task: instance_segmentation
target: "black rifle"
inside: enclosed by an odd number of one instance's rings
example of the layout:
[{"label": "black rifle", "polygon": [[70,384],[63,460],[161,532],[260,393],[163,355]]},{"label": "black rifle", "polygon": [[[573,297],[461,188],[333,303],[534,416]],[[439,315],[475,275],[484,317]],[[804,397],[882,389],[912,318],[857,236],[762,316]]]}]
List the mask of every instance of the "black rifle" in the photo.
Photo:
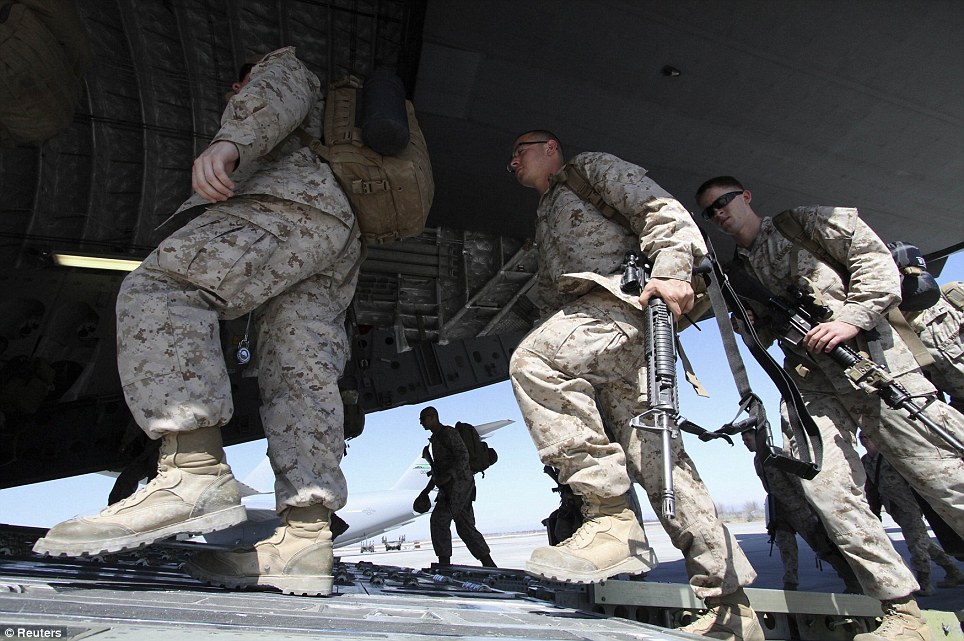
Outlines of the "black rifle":
[{"label": "black rifle", "polygon": [[[910,420],[917,420],[936,433],[955,449],[960,455],[964,456],[964,444],[938,424],[923,414],[927,407],[936,401],[936,397],[914,397],[881,366],[844,344],[840,344],[826,355],[843,368],[846,375],[854,384],[868,394],[877,394],[891,409],[900,409],[908,412]],[[738,270],[742,272],[740,280],[732,280],[741,295],[767,305],[773,314],[776,325],[782,329],[783,339],[794,345],[798,345],[810,330],[817,325],[830,319],[832,314],[830,308],[816,303],[812,295],[797,287],[791,286],[788,291],[792,301],[783,298],[772,293],[761,283],[743,270]],[[914,398],[926,398],[923,406],[916,404]]]},{"label": "black rifle", "polygon": [[[647,369],[647,396],[650,409],[630,420],[630,427],[660,433],[663,469],[662,514],[665,518],[675,518],[675,493],[672,474],[673,464],[670,440],[679,438],[679,424],[690,423],[679,415],[676,373],[676,352],[674,319],[664,301],[657,297],[652,297],[644,311],[645,345]],[[645,265],[641,265],[639,253],[633,249],[625,253],[624,270],[620,285],[622,292],[639,296],[648,277]],[[651,419],[653,424],[648,424],[644,419]]]}]

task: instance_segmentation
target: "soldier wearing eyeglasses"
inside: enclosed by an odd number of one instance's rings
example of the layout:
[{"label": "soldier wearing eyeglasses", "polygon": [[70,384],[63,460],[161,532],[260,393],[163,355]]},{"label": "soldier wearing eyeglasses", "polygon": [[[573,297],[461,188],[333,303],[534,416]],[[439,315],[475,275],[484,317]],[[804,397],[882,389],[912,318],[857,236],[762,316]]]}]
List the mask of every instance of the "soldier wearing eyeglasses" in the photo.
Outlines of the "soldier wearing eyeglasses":
[{"label": "soldier wearing eyeglasses", "polygon": [[[582,499],[585,521],[572,537],[554,546],[535,549],[525,568],[533,574],[567,582],[598,582],[617,574],[647,572],[655,562],[646,535],[624,497],[634,479],[642,485],[675,546],[684,553],[693,591],[705,601],[709,611],[683,630],[717,638],[763,640],[763,632],[743,590],[757,576],[736,541],[716,515],[713,501],[678,438],[673,441],[673,478],[676,494],[676,518],[661,515],[662,466],[660,436],[629,427],[645,401],[645,363],[642,307],[654,296],[662,298],[677,317],[693,308],[692,270],[707,251],[699,231],[687,209],[646,175],[646,170],[607,153],[582,153],[569,162],[583,172],[607,206],[620,211],[627,222],[608,217],[558,179],[565,162],[561,141],[548,130],[535,130],[521,134],[513,143],[508,169],[520,184],[541,194],[536,213],[536,242],[539,260],[538,282],[544,320],[517,346],[510,363],[510,376],[516,398],[542,462],[559,470],[559,482],[570,486]],[[621,260],[628,249],[636,249],[652,263],[651,277],[639,297],[620,291]],[[612,428],[613,437],[608,436],[604,424]]]},{"label": "soldier wearing eyeglasses", "polygon": [[[831,319],[815,326],[797,346],[781,340],[786,370],[802,392],[807,408],[820,430],[824,447],[822,468],[813,480],[802,479],[804,491],[856,574],[866,595],[881,600],[885,616],[877,632],[857,635],[854,641],[931,639],[913,595],[919,586],[863,497],[864,473],[855,444],[856,425],[861,424],[889,461],[959,534],[964,528],[964,461],[943,439],[898,410],[889,408],[879,397],[857,389],[833,360],[819,355],[843,343],[879,356],[892,376],[914,395],[935,396],[935,388],[922,376],[911,351],[888,322],[885,314],[900,302],[899,272],[888,248],[852,207],[798,207],[791,212],[809,238],[847,270],[847,283],[836,270],[781,234],[770,217],[760,217],[751,207],[752,193],[733,177],[721,175],[702,184],[695,195],[703,216],[736,240],[738,261],[773,293],[783,296],[791,285],[818,292],[832,312]],[[964,434],[964,416],[937,399],[924,410],[926,415],[960,440]],[[759,337],[767,344],[779,337],[765,312],[753,320]]]}]

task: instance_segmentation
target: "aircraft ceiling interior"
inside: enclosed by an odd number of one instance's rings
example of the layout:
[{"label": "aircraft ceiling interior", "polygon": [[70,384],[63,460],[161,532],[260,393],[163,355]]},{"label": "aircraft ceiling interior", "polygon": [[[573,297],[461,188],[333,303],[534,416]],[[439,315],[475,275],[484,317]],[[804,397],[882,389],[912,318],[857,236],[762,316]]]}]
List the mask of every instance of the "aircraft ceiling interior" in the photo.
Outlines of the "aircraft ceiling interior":
[{"label": "aircraft ceiling interior", "polygon": [[[560,136],[569,155],[585,150],[607,151],[648,168],[651,176],[692,210],[694,188],[711,175],[734,174],[752,190],[757,211],[774,213],[799,204],[854,205],[884,239],[916,243],[939,270],[942,257],[964,246],[959,217],[964,191],[964,5],[958,2],[822,1],[587,0],[518,2],[513,0],[83,0],[65,15],[47,15],[45,0],[23,1],[36,21],[19,27],[36,46],[30,76],[62,92],[28,107],[61,126],[38,140],[4,139],[0,153],[0,488],[110,468],[136,476],[151,462],[151,446],[132,423],[117,382],[113,307],[123,272],[63,267],[52,259],[58,251],[140,260],[180,221],[164,222],[190,192],[190,164],[217,130],[225,94],[241,63],[253,55],[291,44],[325,84],[349,72],[363,77],[376,69],[393,68],[404,81],[430,149],[437,190],[427,229],[417,238],[370,248],[349,320],[354,350],[342,385],[366,412],[421,402],[506,379],[510,350],[537,317],[533,286],[537,265],[531,241],[537,195],[518,186],[504,169],[513,138],[525,129],[548,128]],[[235,365],[230,357],[246,326],[239,319],[224,323],[223,340],[235,387],[236,416],[224,430],[227,444],[261,438],[255,367]],[[721,257],[731,250],[724,238],[709,230]],[[27,19],[5,8],[0,24]]]}]

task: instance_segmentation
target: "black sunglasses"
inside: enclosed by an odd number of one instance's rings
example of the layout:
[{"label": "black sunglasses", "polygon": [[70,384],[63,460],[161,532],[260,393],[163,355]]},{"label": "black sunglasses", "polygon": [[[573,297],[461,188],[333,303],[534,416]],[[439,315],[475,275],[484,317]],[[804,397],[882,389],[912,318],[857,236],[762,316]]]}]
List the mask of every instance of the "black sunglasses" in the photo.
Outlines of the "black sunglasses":
[{"label": "black sunglasses", "polygon": [[743,194],[745,190],[739,190],[726,193],[720,196],[702,211],[701,214],[704,219],[708,221],[712,220],[717,210],[725,208],[732,200],[738,196]]}]

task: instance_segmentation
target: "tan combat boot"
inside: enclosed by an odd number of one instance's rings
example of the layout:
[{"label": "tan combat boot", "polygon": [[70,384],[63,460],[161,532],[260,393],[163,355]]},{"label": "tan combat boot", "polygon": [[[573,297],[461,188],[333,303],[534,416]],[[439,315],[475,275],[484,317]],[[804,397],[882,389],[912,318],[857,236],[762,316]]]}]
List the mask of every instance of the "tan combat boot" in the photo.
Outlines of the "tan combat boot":
[{"label": "tan combat boot", "polygon": [[732,641],[764,641],[765,635],[754,610],[750,607],[749,600],[743,589],[739,588],[735,592],[717,597],[708,597],[703,600],[708,607],[707,612],[690,624],[678,630],[708,638]]},{"label": "tan combat boot", "polygon": [[288,594],[317,596],[331,594],[333,585],[333,557],[330,525],[331,511],[322,504],[306,507],[289,507],[282,514],[282,523],[272,536],[249,547],[225,552],[203,552],[196,555],[185,566],[186,571],[197,579],[216,585],[231,588],[243,588],[253,586],[269,586],[277,588]]},{"label": "tan combat boot", "polygon": [[240,501],[240,491],[229,466],[225,463],[219,426],[164,434],[159,450],[158,475],[139,491],[91,516],[76,517],[56,525],[34,545],[34,553],[75,556],[118,552],[141,547],[178,535],[197,535],[222,529],[246,521],[246,512]]},{"label": "tan combat boot", "polygon": [[853,641],[932,641],[928,627],[915,600],[910,595],[901,599],[882,601],[881,605],[884,615],[880,626],[872,632],[859,634],[854,637]]},{"label": "tan combat boot", "polygon": [[647,538],[635,515],[628,507],[624,496],[607,498],[585,495],[583,501],[584,523],[571,537],[554,546],[535,549],[525,567],[529,574],[564,582],[583,583],[599,582],[621,573],[637,574],[647,572],[657,565],[655,554],[649,546]]}]

